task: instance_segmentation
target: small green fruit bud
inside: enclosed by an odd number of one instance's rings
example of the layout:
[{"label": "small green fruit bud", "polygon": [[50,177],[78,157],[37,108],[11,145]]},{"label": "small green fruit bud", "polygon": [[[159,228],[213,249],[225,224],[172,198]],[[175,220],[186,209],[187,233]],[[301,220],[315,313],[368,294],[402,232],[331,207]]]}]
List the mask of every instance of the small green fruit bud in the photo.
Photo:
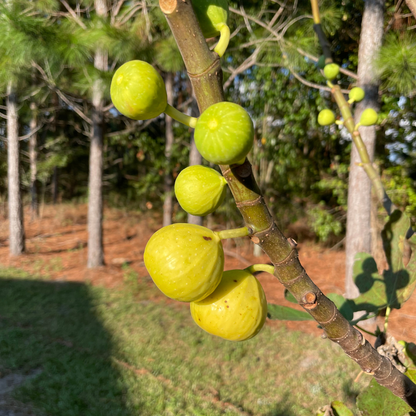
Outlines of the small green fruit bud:
[{"label": "small green fruit bud", "polygon": [[321,111],[318,116],[318,124],[320,124],[322,126],[326,126],[334,123],[335,121],[335,117],[334,113],[330,110],[329,109],[325,109]]},{"label": "small green fruit bud", "polygon": [[329,64],[327,64],[324,68],[324,73],[325,77],[329,80],[332,80],[338,76],[339,72],[339,67],[337,64],[333,63]]},{"label": "small green fruit bud", "polygon": [[358,102],[362,101],[365,96],[364,90],[358,87],[355,87],[351,89],[349,93],[349,101],[348,101],[350,104],[354,102]]},{"label": "small green fruit bud", "polygon": [[218,36],[222,27],[227,24],[229,12],[228,4],[227,0],[193,0],[192,4],[197,18],[204,36],[206,38]]},{"label": "small green fruit bud", "polygon": [[370,126],[376,124],[378,118],[378,114],[377,113],[374,109],[370,108],[364,110],[361,116],[359,124],[365,126]]},{"label": "small green fruit bud", "polygon": [[226,181],[223,176],[213,169],[198,165],[194,165],[186,168],[180,172],[175,182],[175,194],[178,201],[182,208],[187,212],[193,215],[200,216],[205,216],[215,211],[222,203],[225,197],[226,191]]}]

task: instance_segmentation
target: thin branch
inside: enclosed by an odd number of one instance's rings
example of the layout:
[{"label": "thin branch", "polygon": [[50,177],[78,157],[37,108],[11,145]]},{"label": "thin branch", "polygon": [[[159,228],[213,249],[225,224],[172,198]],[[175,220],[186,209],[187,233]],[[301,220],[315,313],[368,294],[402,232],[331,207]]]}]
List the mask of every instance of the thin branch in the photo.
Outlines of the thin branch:
[{"label": "thin branch", "polygon": [[7,115],[4,114],[0,112],[0,117],[7,120],[8,119]]},{"label": "thin branch", "polygon": [[23,140],[27,139],[33,135],[38,131],[45,125],[42,123],[43,124],[39,124],[35,129],[31,131],[27,134],[23,136],[19,136],[18,140],[22,141]]},{"label": "thin branch", "polygon": [[68,11],[73,18],[78,24],[79,26],[85,30],[87,27],[77,15],[75,12],[65,0],[61,0],[61,2]]}]

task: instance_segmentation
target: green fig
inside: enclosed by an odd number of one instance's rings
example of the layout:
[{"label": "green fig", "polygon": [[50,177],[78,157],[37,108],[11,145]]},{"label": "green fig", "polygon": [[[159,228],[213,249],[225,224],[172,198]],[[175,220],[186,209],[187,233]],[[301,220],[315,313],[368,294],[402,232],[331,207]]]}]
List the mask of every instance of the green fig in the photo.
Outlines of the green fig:
[{"label": "green fig", "polygon": [[338,76],[339,72],[339,67],[336,63],[332,63],[330,64],[325,65],[324,70],[325,79],[326,77],[328,80],[332,80],[334,79]]},{"label": "green fig", "polygon": [[376,124],[378,118],[378,114],[375,110],[371,108],[366,108],[362,113],[360,119],[359,125],[368,126],[370,126]]},{"label": "green fig", "polygon": [[194,10],[202,31],[205,38],[215,37],[219,35],[222,27],[227,24],[229,13],[228,0],[193,0],[192,3]]},{"label": "green fig", "polygon": [[351,104],[354,102],[359,102],[363,100],[365,96],[364,90],[363,89],[358,87],[355,87],[351,89],[349,93],[349,98],[348,102]]},{"label": "green fig", "polygon": [[320,112],[318,116],[318,124],[320,124],[322,126],[326,126],[334,123],[335,121],[335,117],[334,113],[330,110],[329,109],[325,109],[321,111]]},{"label": "green fig", "polygon": [[167,98],[165,86],[163,79],[153,66],[144,61],[134,60],[126,63],[117,70],[114,75],[111,84],[110,92],[113,104],[119,112],[128,117],[135,120],[145,120],[157,117],[166,110],[167,102]]},{"label": "green fig", "polygon": [[237,104],[228,102],[221,102],[208,107],[199,118],[196,124],[194,137],[197,149],[206,160],[212,163],[228,165],[238,163],[245,159],[252,147],[254,140],[254,132],[253,123],[247,111]]},{"label": "green fig", "polygon": [[175,194],[178,201],[182,208],[190,214],[198,216],[205,216],[215,211],[222,203],[225,197],[227,183],[224,177],[215,170],[210,168],[198,165],[194,165],[186,168],[180,172],[175,182]]},{"label": "green fig", "polygon": [[249,339],[255,336],[263,327],[266,319],[267,311],[267,303],[263,288],[255,276],[246,270],[231,270],[223,273],[221,282],[212,294],[200,301],[190,303],[191,314],[196,324],[209,333],[231,341],[241,341]]},{"label": "green fig", "polygon": [[179,301],[188,302],[202,300],[214,291],[220,282],[224,266],[224,254],[220,237],[215,233],[207,228],[197,225],[180,223],[167,226],[160,229],[151,237],[146,246],[144,254],[144,263],[151,277],[156,285],[166,296]]}]

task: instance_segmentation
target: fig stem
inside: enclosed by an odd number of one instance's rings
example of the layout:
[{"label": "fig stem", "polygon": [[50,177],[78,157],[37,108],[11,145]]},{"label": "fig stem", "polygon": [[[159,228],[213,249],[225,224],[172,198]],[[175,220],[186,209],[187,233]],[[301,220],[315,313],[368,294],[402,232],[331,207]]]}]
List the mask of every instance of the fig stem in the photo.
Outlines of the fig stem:
[{"label": "fig stem", "polygon": [[228,26],[229,25],[223,24],[220,30],[220,37],[219,41],[214,49],[215,52],[221,57],[223,56],[228,46],[230,39],[230,30]]},{"label": "fig stem", "polygon": [[194,128],[195,128],[196,124],[198,120],[197,118],[189,116],[179,111],[173,107],[169,104],[168,103],[164,112],[168,115],[173,119],[189,127]]},{"label": "fig stem", "polygon": [[344,125],[344,122],[340,120],[336,120],[335,123],[338,125]]},{"label": "fig stem", "polygon": [[354,103],[356,101],[352,98],[347,101],[349,103],[347,104],[351,104],[350,105]]},{"label": "fig stem", "polygon": [[226,230],[215,232],[221,240],[225,239],[242,237],[250,235],[247,227],[241,227],[241,228]]},{"label": "fig stem", "polygon": [[254,272],[266,272],[270,274],[274,275],[275,269],[275,267],[271,265],[267,264],[256,264],[246,268],[245,270],[252,274],[254,274]]}]

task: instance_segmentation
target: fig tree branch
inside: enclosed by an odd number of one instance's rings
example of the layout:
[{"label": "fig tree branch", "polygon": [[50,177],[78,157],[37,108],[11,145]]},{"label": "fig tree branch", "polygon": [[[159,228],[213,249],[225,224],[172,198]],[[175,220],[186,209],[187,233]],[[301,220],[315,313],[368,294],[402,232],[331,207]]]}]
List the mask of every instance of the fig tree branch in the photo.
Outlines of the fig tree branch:
[{"label": "fig tree branch", "polygon": [[[250,231],[252,241],[260,246],[266,252],[275,268],[275,276],[294,296],[302,307],[320,324],[328,338],[339,345],[349,357],[359,364],[363,371],[374,376],[377,381],[416,409],[416,385],[397,369],[387,358],[380,355],[363,336],[360,332],[351,326],[334,305],[311,280],[299,261],[295,242],[285,237],[274,221],[265,203],[254,177],[250,163],[246,160],[242,165],[220,166],[222,172],[228,183],[246,225]],[[224,100],[222,85],[222,72],[218,56],[209,50],[201,31],[189,0],[160,0],[160,8],[165,15],[182,55],[189,76],[192,83],[200,111],[202,112],[211,105]]]}]

